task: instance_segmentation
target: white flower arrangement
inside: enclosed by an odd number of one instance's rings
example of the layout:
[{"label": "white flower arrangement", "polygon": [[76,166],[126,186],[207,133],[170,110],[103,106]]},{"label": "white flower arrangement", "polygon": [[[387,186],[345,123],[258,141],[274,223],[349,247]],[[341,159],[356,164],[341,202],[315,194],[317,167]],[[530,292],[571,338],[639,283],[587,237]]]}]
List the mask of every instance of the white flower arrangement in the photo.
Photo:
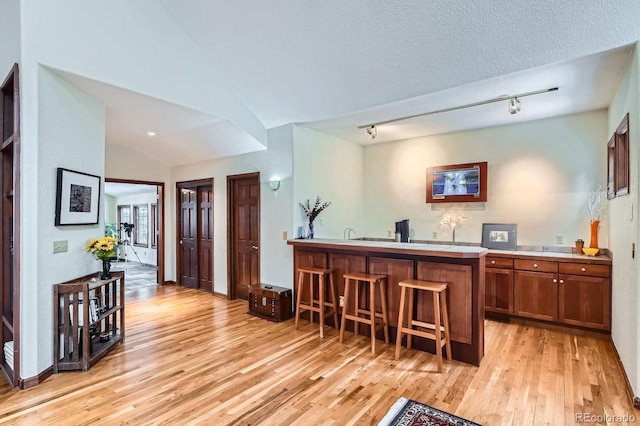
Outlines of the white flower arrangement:
[{"label": "white flower arrangement", "polygon": [[452,230],[452,241],[455,242],[455,232],[456,228],[463,220],[468,218],[457,212],[450,211],[443,214],[440,219],[440,226],[445,225],[449,226]]},{"label": "white flower arrangement", "polygon": [[604,215],[606,209],[606,205],[604,201],[603,193],[600,185],[598,185],[596,191],[592,192],[589,197],[587,203],[589,211],[591,221],[600,221]]}]

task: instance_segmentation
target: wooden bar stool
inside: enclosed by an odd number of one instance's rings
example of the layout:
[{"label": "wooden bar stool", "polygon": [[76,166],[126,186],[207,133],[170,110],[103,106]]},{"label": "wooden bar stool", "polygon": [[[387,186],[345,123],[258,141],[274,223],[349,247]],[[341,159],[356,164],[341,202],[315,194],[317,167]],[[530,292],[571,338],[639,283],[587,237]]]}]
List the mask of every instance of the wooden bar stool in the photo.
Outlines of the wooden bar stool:
[{"label": "wooden bar stool", "polygon": [[[361,273],[350,273],[344,275],[345,282],[343,307],[339,341],[342,343],[344,339],[344,334],[347,320],[354,320],[354,334],[358,336],[358,323],[368,324],[370,326],[371,344],[371,352],[375,354],[376,331],[380,329],[384,330],[385,343],[389,343],[389,339],[386,296],[387,289],[386,286],[387,276]],[[360,285],[368,283],[368,308],[364,307],[360,307],[360,295],[359,293]],[[354,309],[353,314],[349,312],[350,291],[351,285],[353,285],[355,294],[354,301]],[[376,309],[375,298],[375,291],[377,287],[380,297],[381,305],[379,310]],[[380,319],[380,321],[376,326],[376,319]],[[366,293],[367,287],[364,288]]]},{"label": "wooden bar stool", "polygon": [[[295,329],[298,329],[300,313],[304,311],[310,311],[310,321],[313,322],[313,313],[317,311],[319,315],[320,331],[320,337],[324,338],[324,326],[326,317],[334,317],[335,328],[338,328],[338,322],[336,298],[336,292],[334,282],[334,269],[310,267],[298,267],[299,276],[296,300]],[[306,282],[308,283],[309,293],[309,302],[300,300]],[[329,279],[329,301],[325,301],[326,295],[326,291],[325,284],[327,275]],[[315,299],[314,284],[314,277],[318,276],[318,297]],[[306,274],[310,279],[305,280]]]},{"label": "wooden bar stool", "polygon": [[[447,283],[439,282],[423,281],[412,279],[408,279],[400,282],[401,291],[395,357],[397,361],[400,355],[401,343],[403,334],[407,334],[407,348],[411,350],[412,336],[414,335],[433,340],[435,341],[436,350],[436,354],[438,362],[438,373],[442,372],[442,347],[446,346],[447,359],[451,361],[451,351],[449,326],[446,297]],[[434,320],[436,324],[415,320],[413,318],[414,289],[431,292],[433,296]],[[409,302],[407,326],[404,325],[404,317],[405,291],[408,287],[409,291]],[[433,330],[433,333],[415,329],[414,326]]]}]

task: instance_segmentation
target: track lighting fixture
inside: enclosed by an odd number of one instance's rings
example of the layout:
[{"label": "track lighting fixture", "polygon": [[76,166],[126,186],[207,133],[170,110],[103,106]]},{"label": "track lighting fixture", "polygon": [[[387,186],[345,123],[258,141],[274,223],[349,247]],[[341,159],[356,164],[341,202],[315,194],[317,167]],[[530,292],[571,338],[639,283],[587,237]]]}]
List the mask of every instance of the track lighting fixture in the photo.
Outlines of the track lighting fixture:
[{"label": "track lighting fixture", "polygon": [[508,110],[510,114],[517,114],[521,109],[521,104],[517,97],[512,97],[509,102],[509,106]]},{"label": "track lighting fixture", "polygon": [[487,100],[439,110],[432,111],[394,119],[378,122],[374,124],[368,124],[357,127],[360,129],[365,129],[370,138],[373,139],[377,136],[377,130],[376,126],[384,125],[415,118],[462,109],[503,101],[509,101],[509,106],[508,110],[510,114],[517,114],[521,109],[521,104],[519,98],[551,92],[559,90],[557,86],[552,88],[508,96],[503,96]]},{"label": "track lighting fixture", "polygon": [[371,139],[375,139],[377,135],[377,129],[375,125],[371,125],[371,126],[366,129],[368,130],[366,130],[370,138]]}]

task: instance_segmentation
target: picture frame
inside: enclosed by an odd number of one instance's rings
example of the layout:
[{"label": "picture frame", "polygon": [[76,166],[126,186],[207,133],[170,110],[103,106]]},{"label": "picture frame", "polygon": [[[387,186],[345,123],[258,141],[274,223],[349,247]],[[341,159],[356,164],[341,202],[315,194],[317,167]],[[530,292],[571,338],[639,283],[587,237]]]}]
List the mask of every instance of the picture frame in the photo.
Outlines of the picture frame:
[{"label": "picture frame", "polygon": [[100,191],[100,184],[101,178],[98,176],[62,168],[57,168],[57,175],[56,203],[55,222],[55,226],[78,225],[87,225],[98,224],[100,201],[101,196]]},{"label": "picture frame", "polygon": [[517,250],[517,224],[485,223],[483,223],[482,232],[482,246],[489,249],[508,250]]},{"label": "picture frame", "polygon": [[471,163],[448,165],[427,168],[426,185],[426,203],[448,203],[455,202],[460,203],[483,202],[487,202],[487,187],[488,169],[487,162]]}]

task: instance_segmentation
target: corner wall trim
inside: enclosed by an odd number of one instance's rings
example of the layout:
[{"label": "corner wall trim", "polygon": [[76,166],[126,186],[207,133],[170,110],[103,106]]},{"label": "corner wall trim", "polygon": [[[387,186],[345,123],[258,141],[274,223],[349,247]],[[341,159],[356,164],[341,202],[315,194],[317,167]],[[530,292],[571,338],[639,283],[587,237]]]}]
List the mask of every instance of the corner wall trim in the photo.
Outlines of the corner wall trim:
[{"label": "corner wall trim", "polygon": [[37,376],[24,379],[20,379],[19,388],[23,390],[31,388],[37,386],[43,382],[53,374],[53,366],[51,366],[45,370],[37,375]]},{"label": "corner wall trim", "polygon": [[625,380],[625,386],[629,399],[633,405],[635,409],[640,409],[640,397],[634,395],[634,392],[625,369],[623,365],[620,357],[614,342],[611,336],[609,336],[609,339],[614,352],[615,357],[618,365],[622,373]]}]

